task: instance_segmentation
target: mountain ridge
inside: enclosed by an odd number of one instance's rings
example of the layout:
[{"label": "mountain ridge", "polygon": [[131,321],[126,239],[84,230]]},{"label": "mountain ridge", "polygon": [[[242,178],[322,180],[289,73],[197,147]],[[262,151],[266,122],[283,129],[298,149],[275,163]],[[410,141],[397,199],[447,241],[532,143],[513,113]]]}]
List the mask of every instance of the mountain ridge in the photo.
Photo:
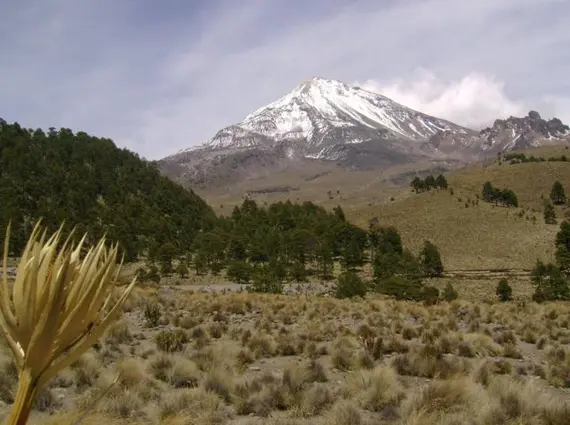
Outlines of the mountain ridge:
[{"label": "mountain ridge", "polygon": [[[543,143],[567,141],[570,131],[559,119],[543,120],[536,111],[530,111],[528,117],[499,119],[490,127],[478,131],[409,108],[383,95],[335,80],[314,77],[297,85],[292,91],[247,115],[242,122],[232,124],[218,131],[213,138],[199,145],[181,150],[158,161],[161,171],[180,183],[202,186],[225,184],[248,178],[248,173],[259,177],[263,167],[278,168],[288,167],[293,162],[327,161],[349,169],[374,168],[430,160],[436,163],[448,161],[473,162],[503,150],[539,146]],[[252,162],[252,155],[258,159]]]}]

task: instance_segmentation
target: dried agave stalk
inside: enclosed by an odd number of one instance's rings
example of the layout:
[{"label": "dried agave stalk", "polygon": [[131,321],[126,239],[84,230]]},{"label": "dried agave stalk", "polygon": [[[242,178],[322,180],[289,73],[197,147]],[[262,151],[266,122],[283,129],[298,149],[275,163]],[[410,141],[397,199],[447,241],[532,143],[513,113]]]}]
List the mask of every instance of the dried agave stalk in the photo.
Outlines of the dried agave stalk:
[{"label": "dried agave stalk", "polygon": [[59,249],[62,227],[47,240],[45,231],[40,235],[40,227],[38,222],[30,236],[19,263],[13,288],[9,287],[7,279],[7,257],[10,225],[5,239],[2,281],[0,287],[0,328],[12,351],[19,371],[18,389],[7,425],[22,425],[26,423],[38,391],[59,371],[77,360],[102,334],[114,318],[135,285],[135,277],[117,301],[113,303],[112,292],[120,272],[121,265],[117,265],[118,246],[106,247],[104,237],[80,259],[86,236],[74,247],[70,235]]}]

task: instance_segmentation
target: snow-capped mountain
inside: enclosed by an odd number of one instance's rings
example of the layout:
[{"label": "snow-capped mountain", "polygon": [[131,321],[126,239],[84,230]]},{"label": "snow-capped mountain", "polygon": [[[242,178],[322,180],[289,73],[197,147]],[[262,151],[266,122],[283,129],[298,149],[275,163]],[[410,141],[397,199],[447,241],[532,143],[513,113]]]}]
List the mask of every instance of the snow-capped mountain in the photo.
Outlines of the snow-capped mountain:
[{"label": "snow-capped mountain", "polygon": [[497,120],[492,127],[478,132],[406,107],[382,95],[334,80],[314,78],[300,84],[286,95],[246,116],[243,121],[224,128],[203,144],[180,151],[159,161],[159,166],[164,173],[183,183],[206,184],[212,181],[238,180],[251,169],[257,177],[262,168],[267,167],[274,170],[285,167],[292,162],[331,161],[349,168],[384,166],[417,161],[422,159],[471,161],[502,150],[536,145],[548,141],[560,140],[569,134],[568,129],[557,118],[546,122],[533,110],[527,117]]},{"label": "snow-capped mountain", "polygon": [[304,154],[310,157],[320,154],[322,159],[327,146],[338,144],[351,144],[378,139],[396,139],[424,141],[439,131],[467,132],[467,130],[450,122],[415,111],[397,103],[382,95],[337,81],[320,78],[314,78],[301,84],[289,93],[274,102],[255,111],[246,117],[243,122],[222,129],[213,138],[202,145],[188,150],[213,149],[239,149],[255,147],[263,147],[283,141],[303,141]]}]

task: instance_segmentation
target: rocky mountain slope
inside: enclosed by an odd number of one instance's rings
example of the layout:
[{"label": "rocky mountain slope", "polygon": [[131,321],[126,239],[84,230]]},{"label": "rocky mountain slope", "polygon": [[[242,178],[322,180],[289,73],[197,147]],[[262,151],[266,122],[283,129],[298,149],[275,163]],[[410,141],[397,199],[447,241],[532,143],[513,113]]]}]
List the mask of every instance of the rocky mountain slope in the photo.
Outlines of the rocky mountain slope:
[{"label": "rocky mountain slope", "polygon": [[251,113],[241,122],[222,129],[211,139],[200,145],[183,150],[157,162],[162,172],[177,181],[200,186],[217,185],[257,177],[293,166],[300,167],[309,166],[313,161],[329,162],[351,169],[383,167],[428,160],[434,161],[439,166],[470,162],[506,149],[535,146],[545,143],[559,142],[568,138],[570,130],[557,119],[546,121],[532,110],[527,117],[497,120],[494,125],[479,132],[408,108],[382,95],[337,81],[320,78],[314,78],[301,84],[280,99]]}]

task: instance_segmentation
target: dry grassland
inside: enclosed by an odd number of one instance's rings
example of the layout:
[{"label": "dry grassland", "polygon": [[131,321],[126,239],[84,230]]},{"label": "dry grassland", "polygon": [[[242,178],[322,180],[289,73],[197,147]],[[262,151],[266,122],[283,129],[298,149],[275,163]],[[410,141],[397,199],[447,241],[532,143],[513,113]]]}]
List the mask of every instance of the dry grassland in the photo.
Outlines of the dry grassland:
[{"label": "dry grassland", "polygon": [[[97,345],[50,383],[39,397],[30,424],[72,424],[89,406],[83,424],[180,424],[285,425],[308,424],[356,425],[361,424],[472,424],[477,425],[506,424],[567,425],[570,412],[570,305],[559,303],[539,305],[524,301],[505,304],[459,301],[427,307],[420,304],[372,298],[364,300],[344,301],[312,295],[282,296],[241,293],[205,293],[186,290],[182,287],[140,288],[129,301],[122,316]],[[0,419],[11,404],[17,377],[7,349],[3,346],[0,357]],[[117,385],[108,388],[120,372]]]}]

